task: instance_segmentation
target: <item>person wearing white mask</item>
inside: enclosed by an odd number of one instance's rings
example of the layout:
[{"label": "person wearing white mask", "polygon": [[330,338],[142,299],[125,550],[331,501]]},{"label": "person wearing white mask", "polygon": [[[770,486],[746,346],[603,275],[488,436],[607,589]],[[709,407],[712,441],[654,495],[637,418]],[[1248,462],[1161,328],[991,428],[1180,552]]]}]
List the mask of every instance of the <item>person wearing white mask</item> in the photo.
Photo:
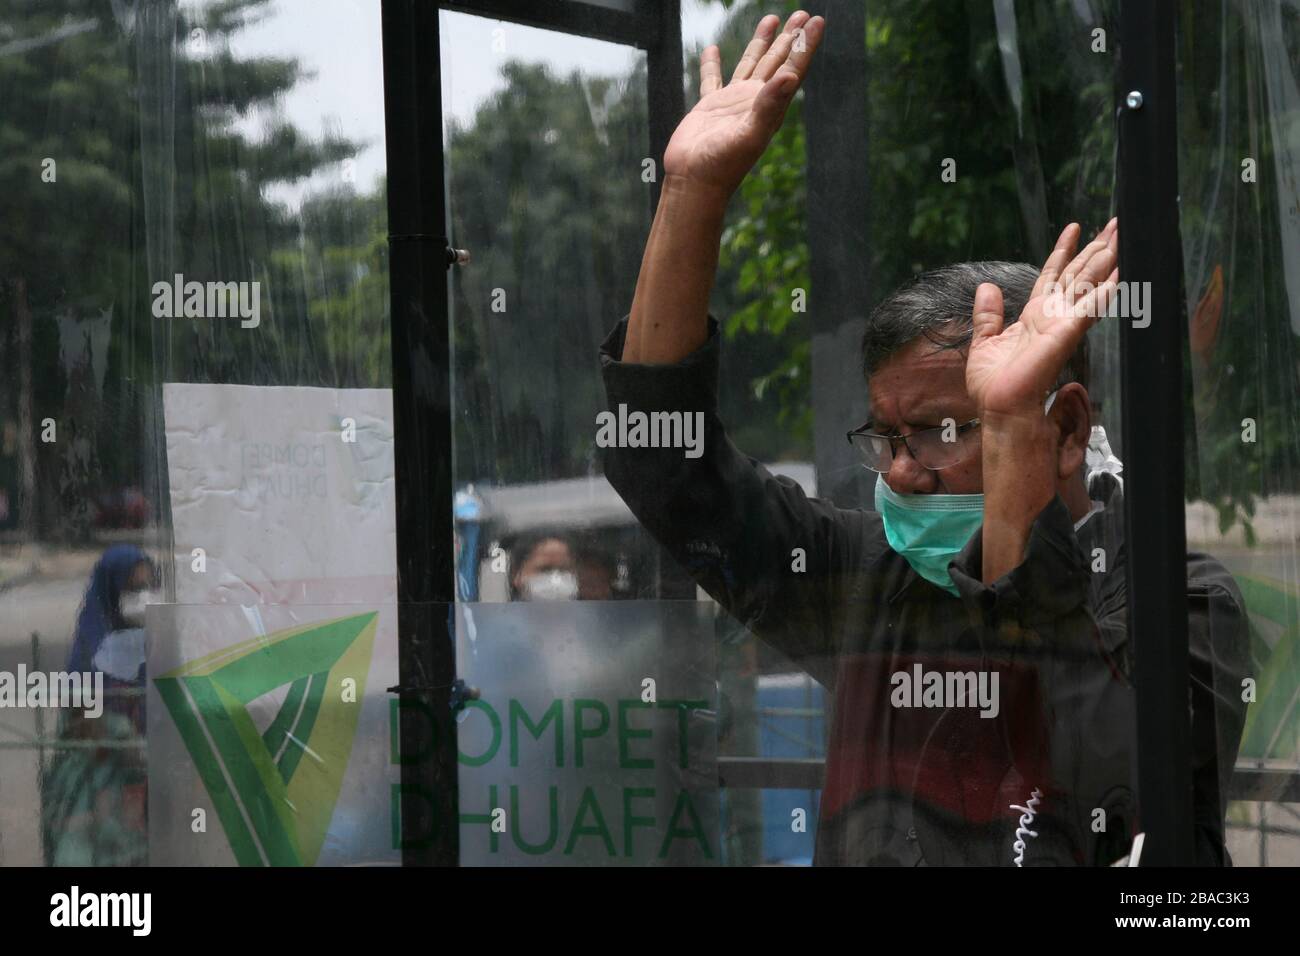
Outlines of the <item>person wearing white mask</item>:
[{"label": "person wearing white mask", "polygon": [[46,860],[52,865],[144,865],[147,861],[147,775],[142,744],[146,729],[144,694],[146,652],[143,608],[158,599],[159,571],[154,561],[136,544],[116,544],[107,548],[93,569],[79,614],[67,667],[70,671],[103,673],[106,702],[100,717],[91,719],[74,711],[61,711],[59,738],[74,745],[58,749],[42,778],[42,830]]},{"label": "person wearing white mask", "polygon": [[516,600],[547,601],[577,599],[579,590],[578,573],[572,549],[566,540],[557,535],[528,536],[513,547],[511,586],[512,598]]}]

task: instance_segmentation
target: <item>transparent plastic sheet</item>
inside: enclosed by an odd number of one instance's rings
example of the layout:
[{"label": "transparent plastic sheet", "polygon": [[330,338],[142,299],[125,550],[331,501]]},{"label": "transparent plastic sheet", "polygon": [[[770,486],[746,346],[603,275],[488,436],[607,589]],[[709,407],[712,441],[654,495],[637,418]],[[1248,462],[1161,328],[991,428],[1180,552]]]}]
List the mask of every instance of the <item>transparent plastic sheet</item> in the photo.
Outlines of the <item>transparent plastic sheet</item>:
[{"label": "transparent plastic sheet", "polygon": [[541,604],[457,604],[457,671],[474,693],[458,724],[461,862],[467,865],[717,865],[721,860],[717,751],[718,713],[713,652],[714,611],[707,603],[691,601],[558,601]]},{"label": "transparent plastic sheet", "polygon": [[[843,672],[863,667],[884,681],[911,659],[897,646],[863,663],[851,617],[871,610],[838,608],[842,660],[828,660],[816,638],[763,625],[794,598],[745,573],[737,551],[764,545],[762,513],[729,513],[704,489],[648,524],[669,558],[629,524],[667,487],[681,488],[681,474],[651,470],[612,490],[599,473],[589,417],[606,405],[583,398],[599,385],[569,363],[583,341],[597,344],[626,308],[645,235],[639,216],[646,184],[635,175],[643,134],[635,121],[615,127],[613,117],[638,117],[639,67],[612,66],[600,45],[444,12],[444,108],[448,117],[448,173],[453,244],[467,248],[477,264],[453,275],[462,598],[526,600],[531,577],[548,596],[686,597],[683,571],[734,613],[719,618],[720,757],[778,758],[782,768],[753,789],[724,789],[723,815],[729,862],[808,861],[814,854],[815,808],[801,831],[791,826],[792,811],[817,802],[822,777],[807,766],[825,761],[832,722],[829,692]],[[781,131],[729,211],[713,305],[726,358],[720,374],[719,412],[735,445],[812,495],[842,483],[843,475],[812,472],[824,424],[837,440],[859,421],[829,421],[837,411],[810,386],[809,322],[790,308],[789,289],[809,287],[809,196],[823,197],[818,225],[852,232],[832,198],[862,188],[871,196],[868,245],[873,300],[924,269],[967,259],[1043,260],[1065,221],[1099,229],[1110,215],[1114,169],[1114,5],[965,5],[873,3],[866,23],[864,71],[826,60],[823,94],[866,83],[868,168],[819,167],[833,178],[812,183],[810,100],[796,99]],[[1120,457],[1117,329],[1103,324],[1092,333],[1093,408]],[[685,19],[688,74],[696,73],[700,48],[717,40],[729,73],[766,6],[737,2],[709,34]],[[871,778],[910,807],[916,780],[895,778],[884,724],[870,722],[837,735],[853,734],[883,772]],[[887,862],[917,855],[915,842],[882,853],[860,852],[872,840],[842,828],[825,837],[846,862]],[[1114,812],[1113,845],[1094,859],[1078,846],[1078,862],[1104,862],[1126,851],[1132,807],[1100,791],[1086,798]],[[548,131],[511,151],[487,151],[502,127],[530,111],[548,116]],[[1006,795],[978,779],[980,827],[1029,798],[1009,776]],[[1097,748],[1127,755],[1131,728],[1119,714],[1094,729]],[[466,56],[477,49],[500,61],[497,85],[478,95]],[[595,576],[614,585],[594,588],[571,581],[585,554],[605,550]],[[606,223],[599,231],[585,218],[544,218],[555,194],[569,208],[589,208]],[[1048,662],[1058,694],[1082,680],[1066,661]],[[943,182],[935,171],[944,156],[959,157],[957,184]],[[547,175],[563,155],[590,176]],[[933,848],[933,861],[974,862],[985,858]],[[809,568],[812,587],[836,588],[825,568]],[[1112,642],[1122,648],[1122,615],[1109,615]],[[924,757],[973,746],[957,737]],[[840,806],[859,797],[837,777]],[[733,526],[713,533],[718,510]],[[687,109],[699,95],[693,81],[687,85]],[[1126,769],[1111,773],[1126,788]]]},{"label": "transparent plastic sheet", "polygon": [[[692,599],[699,593],[686,568],[646,533],[606,479],[595,436],[596,415],[604,406],[596,349],[630,299],[649,226],[648,135],[645,56],[641,51],[444,10],[441,20],[448,203],[452,244],[471,253],[471,264],[452,272],[450,285],[455,367],[457,518],[461,600],[496,602],[571,595],[580,601]],[[779,755],[812,760],[822,756],[825,718],[821,688],[729,619],[718,617],[705,636],[719,663],[718,752],[732,756]],[[722,793],[723,861],[733,864],[811,858],[816,799],[812,790],[728,788]],[[756,408],[749,381],[769,371],[775,352],[756,338],[735,352],[731,420],[753,437],[766,437],[782,406],[771,396]],[[814,490],[813,470],[805,442],[766,441],[756,454],[790,450],[779,468]],[[809,824],[794,833],[789,822],[794,809],[802,809]],[[732,300],[734,275],[719,282],[720,293]]]},{"label": "transparent plastic sheet", "polygon": [[[462,862],[482,865],[708,865],[719,860],[715,707],[711,642],[713,609],[695,602],[596,602],[535,605],[457,605],[461,676],[474,690],[459,725]],[[151,608],[148,621],[150,850],[154,865],[285,865],[392,864],[398,861],[400,759],[396,698],[383,690],[396,680],[395,632],[398,608],[390,605],[276,605],[168,605]]]},{"label": "transparent plastic sheet", "polygon": [[1214,688],[1222,698],[1249,701],[1230,811],[1230,847],[1237,865],[1286,865],[1300,862],[1300,828],[1294,803],[1276,803],[1289,778],[1299,771],[1297,690],[1300,686],[1300,420],[1300,278],[1300,93],[1297,51],[1300,47],[1300,7],[1293,3],[1186,2],[1178,7],[1180,220],[1190,347],[1187,532],[1189,549],[1214,553],[1227,567],[1249,614],[1249,657],[1242,682]]},{"label": "transparent plastic sheet", "polygon": [[[589,681],[618,700],[636,700],[650,669],[702,686],[717,652],[716,748],[719,768],[650,789],[689,792],[722,863],[807,862],[817,837],[823,862],[1012,863],[1021,842],[1026,862],[1109,862],[1127,850],[1133,816],[1125,766],[1132,740],[1122,600],[1098,581],[1096,544],[1108,577],[1121,576],[1117,502],[1076,536],[1091,575],[1085,623],[1054,635],[1040,622],[989,630],[935,611],[948,598],[916,581],[906,596],[813,563],[804,580],[836,619],[810,626],[800,594],[750,575],[757,552],[789,571],[796,539],[771,549],[772,522],[753,509],[730,515],[706,494],[678,496],[656,543],[607,481],[591,434],[603,399],[594,352],[630,300],[647,225],[645,58],[611,45],[443,13],[450,234],[475,265],[452,273],[460,593],[512,648],[544,641],[547,623],[569,630],[586,657],[534,656],[530,675],[560,667],[569,703]],[[226,604],[161,610],[214,622],[155,645],[177,654],[195,634],[247,638],[393,606],[384,569],[347,581],[351,552],[338,541],[374,489],[372,446],[362,442],[343,483],[289,474],[343,423],[347,392],[378,392],[389,382],[378,5],[268,1],[235,13],[216,3],[116,2],[107,13],[70,0],[31,5],[11,21],[0,68],[15,64],[12,126],[58,164],[58,177],[32,187],[33,170],[0,166],[0,185],[18,199],[4,255],[4,365],[18,368],[4,396],[2,660],[60,667],[74,643],[98,566],[111,579],[138,559],[108,546],[141,547],[161,565],[163,599]],[[860,187],[870,193],[869,304],[924,268],[970,259],[1041,260],[1064,221],[1095,229],[1109,216],[1114,170],[1114,4],[872,3],[864,37],[867,69],[831,78],[868,86],[868,169],[843,169],[812,196]],[[1202,530],[1190,505],[1188,537],[1229,564],[1250,608],[1260,697],[1242,754],[1294,766],[1294,514],[1283,509],[1296,470],[1292,243],[1293,5],[1275,11],[1208,5],[1243,32],[1207,31],[1239,108],[1200,92],[1186,100],[1209,139],[1271,142],[1258,167],[1274,189],[1258,223],[1228,199],[1233,164],[1184,164],[1184,229],[1198,415],[1195,471],[1212,506],[1263,493],[1251,525],[1257,544]],[[801,99],[729,216],[714,304],[724,345],[720,414],[737,446],[783,476],[779,497],[814,494],[838,475],[814,473],[815,433],[834,415],[810,389],[809,325],[790,309],[789,290],[809,287],[807,150],[817,148]],[[20,712],[14,746],[0,751],[0,862],[145,862],[155,823],[177,840],[204,787],[165,704],[148,711],[173,748],[157,781],[164,816],[147,816],[142,763],[129,756],[104,780],[64,754],[144,751],[136,687],[90,739]],[[239,506],[229,524],[198,507],[197,535],[176,527],[179,458],[163,386],[292,389],[302,437],[234,461],[189,463],[191,484]],[[591,766],[596,784],[547,764],[506,768],[543,797],[506,810],[527,841],[547,832],[549,788],[580,788],[557,815],[559,852],[577,831],[572,861],[635,862],[689,819],[674,801],[627,835],[607,814],[611,855],[592,809],[648,810],[638,767]],[[916,667],[998,676],[998,716],[894,706],[892,678]],[[1224,375],[1260,390],[1260,467],[1223,466],[1219,419],[1240,415]],[[1092,332],[1093,409],[1120,460],[1116,325],[1103,323]],[[184,281],[259,284],[256,315],[188,316]],[[291,505],[300,495],[329,513],[309,529],[260,520],[244,482]],[[371,818],[363,841],[318,844],[317,862],[393,862]],[[715,34],[730,67],[765,6],[736,2]],[[753,787],[709,789],[733,757],[787,761]],[[1267,336],[1224,352],[1215,299],[1216,295]],[[259,445],[205,425],[199,402],[185,427],[197,449]],[[391,738],[378,731],[355,738],[360,761],[390,775]],[[461,664],[517,687],[521,701],[538,689],[470,652]],[[91,832],[62,841],[58,823],[94,804],[101,815]],[[267,731],[280,713],[284,685],[248,702]],[[206,854],[231,862],[228,832],[208,815]],[[198,547],[221,573],[185,596]],[[666,861],[704,863],[689,837],[669,839]],[[692,724],[689,767],[708,766],[710,737]],[[734,613],[666,600],[696,596],[697,580]],[[620,639],[663,653],[653,668],[620,651]],[[1236,232],[1196,231],[1197,203]],[[486,98],[468,81],[484,60],[496,84]],[[1212,667],[1207,682],[1226,701],[1239,689]],[[293,402],[264,393],[267,428]],[[478,734],[487,711],[472,706],[461,728]],[[490,822],[474,819],[466,840],[490,840]],[[559,607],[501,602],[576,596]],[[1261,858],[1272,831],[1252,818]],[[943,158],[956,158],[956,182],[938,177]],[[564,695],[526,703],[534,719]],[[720,515],[733,519],[731,540],[713,530]],[[46,417],[62,437],[38,443]],[[525,856],[508,828],[499,845]],[[882,622],[893,632],[863,645]]]},{"label": "transparent plastic sheet", "polygon": [[[615,485],[637,498],[634,507],[715,597],[763,640],[778,647],[825,683],[834,699],[817,841],[819,862],[872,864],[1106,865],[1124,858],[1136,833],[1133,642],[1127,633],[1117,321],[1102,321],[1089,333],[1090,360],[1074,367],[1089,394],[1094,427],[1085,460],[1087,499],[1040,517],[1022,566],[991,595],[980,586],[979,550],[961,553],[961,606],[919,580],[898,558],[899,539],[884,539],[878,517],[808,502],[791,486],[725,452],[700,468],[679,470],[662,455],[622,456]],[[736,349],[739,328],[783,329],[786,342],[805,331],[781,318],[782,297],[801,277],[773,235],[793,201],[776,170],[808,154],[808,195],[822,203],[861,182],[872,198],[869,248],[874,298],[926,269],[964,260],[1023,259],[1037,269],[1064,223],[1079,220],[1086,242],[1114,210],[1117,30],[1114,3],[871,4],[866,14],[867,168],[835,166],[830,183],[813,181],[813,120],[805,143],[799,118],[817,109],[811,97],[858,80],[857,63],[843,51],[813,69],[841,71],[794,105],[761,170],[741,187],[752,221],[729,227],[723,266],[739,269],[743,289],[775,290],[768,300],[741,301],[738,315],[719,314],[728,349]],[[1222,690],[1240,678],[1243,625],[1240,604],[1222,600],[1223,567],[1211,558],[1188,562],[1193,664],[1198,862],[1220,862],[1222,802],[1245,710]],[[713,383],[684,366],[638,396],[632,373],[610,372],[619,399],[636,397],[647,411],[681,393],[696,399]],[[724,75],[763,9],[738,4],[723,45]],[[654,487],[674,487],[675,516],[654,510]],[[843,242],[857,227],[833,215],[819,217]],[[816,484],[834,489],[840,476],[819,471]],[[976,682],[963,700],[952,679]],[[812,416],[826,415],[813,389]],[[692,471],[696,494],[680,491]]]},{"label": "transparent plastic sheet", "polygon": [[456,246],[470,251],[471,265],[451,272],[449,285],[455,362],[456,474],[458,485],[516,485],[600,475],[591,438],[601,390],[598,371],[590,359],[635,279],[651,205],[642,173],[647,144],[645,53],[624,46],[445,10],[440,13],[449,226]]},{"label": "transparent plastic sheet", "polygon": [[[390,380],[379,5],[270,0],[243,5],[137,0],[104,4],[56,0],[9,5],[0,65],[9,105],[2,123],[11,153],[36,159],[2,166],[9,237],[0,249],[4,280],[0,356],[15,371],[0,400],[5,436],[0,455],[0,669],[67,669],[123,636],[143,584],[151,601],[177,600],[200,539],[172,563],[175,472],[169,465],[164,390],[170,382],[318,390],[383,388]],[[124,703],[99,723],[69,721],[60,713],[17,712],[0,755],[0,864],[139,864],[148,861],[145,743],[139,687],[126,687]],[[220,402],[207,407],[214,419],[190,421],[197,446],[245,454],[243,460],[199,463],[188,487],[239,489],[242,476],[256,493],[353,510],[376,488],[365,455],[353,457],[355,484],[305,483],[292,456],[323,451],[321,429],[339,444],[341,421],[328,421],[328,399],[304,442],[271,444],[263,462],[257,435],[234,441]],[[287,533],[240,568],[257,548],[231,533],[223,556],[212,553],[226,589],[189,600],[291,603],[303,589],[258,590],[283,575],[282,559],[320,545],[320,532]],[[362,441],[338,447],[373,452],[374,422],[361,422]],[[339,601],[373,599],[364,586],[325,595]],[[129,583],[133,570],[152,561],[151,573]],[[269,424],[283,409],[272,401],[263,416]]]},{"label": "transparent plastic sheet", "polygon": [[[0,186],[6,194],[4,235],[0,242],[0,363],[7,369],[0,404],[4,435],[0,461],[0,671],[66,671],[82,598],[93,586],[92,573],[108,542],[69,547],[95,535],[98,525],[144,519],[142,455],[148,454],[128,422],[138,417],[143,392],[109,357],[135,319],[132,299],[135,201],[130,184],[138,177],[135,117],[127,77],[116,72],[133,57],[130,37],[112,16],[99,16],[85,4],[7,4],[0,77],[8,102],[0,124],[5,140]],[[0,865],[38,865],[53,853],[42,811],[52,803],[46,782],[68,783],[61,808],[72,814],[91,808],[87,785],[96,775],[90,756],[110,751],[119,756],[127,786],[116,788],[115,820],[97,846],[81,840],[62,859],[126,864],[140,860],[138,735],[127,720],[82,721],[58,711],[5,709],[0,714]],[[144,531],[142,544],[156,546],[157,537]]]},{"label": "transparent plastic sheet", "polygon": [[400,864],[400,779],[397,698],[385,689],[397,683],[397,607],[376,602],[340,605],[161,605],[150,608],[147,625],[148,649],[149,863],[158,866],[319,866]]}]

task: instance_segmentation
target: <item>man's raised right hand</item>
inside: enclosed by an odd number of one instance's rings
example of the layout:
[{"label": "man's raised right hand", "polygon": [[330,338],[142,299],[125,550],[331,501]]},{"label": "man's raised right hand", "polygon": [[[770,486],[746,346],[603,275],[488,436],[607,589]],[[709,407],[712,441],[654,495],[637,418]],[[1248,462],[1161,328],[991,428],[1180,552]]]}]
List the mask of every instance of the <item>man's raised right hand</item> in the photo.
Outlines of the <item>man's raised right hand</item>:
[{"label": "man's raised right hand", "polygon": [[728,200],[769,144],[805,74],[824,29],[824,20],[799,10],[790,17],[783,32],[778,35],[779,17],[764,16],[727,86],[723,85],[719,49],[711,45],[701,56],[701,99],[675,130],[664,156],[664,181],[632,302],[621,360],[629,363],[668,364],[679,362],[703,345],[707,338],[707,314]]},{"label": "man's raised right hand", "polygon": [[771,14],[762,19],[728,83],[723,84],[720,49],[714,44],[703,51],[700,64],[700,99],[675,130],[664,155],[664,174],[730,196],[765,150],[781,124],[790,103],[803,80],[823,32],[825,20],[797,10],[778,34],[779,18]]}]

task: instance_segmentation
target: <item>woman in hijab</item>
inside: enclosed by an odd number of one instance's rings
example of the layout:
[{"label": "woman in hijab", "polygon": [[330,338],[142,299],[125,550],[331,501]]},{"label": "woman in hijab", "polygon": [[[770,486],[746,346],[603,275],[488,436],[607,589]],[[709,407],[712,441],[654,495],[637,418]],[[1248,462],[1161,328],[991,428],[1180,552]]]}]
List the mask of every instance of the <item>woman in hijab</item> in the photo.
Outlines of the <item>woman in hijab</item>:
[{"label": "woman in hijab", "polygon": [[144,640],[142,595],[157,583],[157,568],[140,547],[121,543],[107,548],[93,570],[79,616],[67,669],[82,673],[103,672],[105,699],[103,714],[92,720],[78,710],[64,713],[58,749],[43,778],[43,835],[48,865],[145,865],[147,857],[144,691]]},{"label": "woman in hijab", "polygon": [[[140,547],[128,544],[116,544],[106,550],[94,568],[80,613],[68,665],[68,671],[86,672],[95,669],[95,660],[110,637],[111,658],[122,663],[124,647],[113,647],[119,644],[134,644],[136,638],[127,636],[144,627],[138,597],[156,583],[157,573],[154,564]],[[123,680],[136,680],[137,674],[113,674]],[[143,644],[140,638],[140,664],[143,664]],[[113,632],[124,632],[121,637]]]}]

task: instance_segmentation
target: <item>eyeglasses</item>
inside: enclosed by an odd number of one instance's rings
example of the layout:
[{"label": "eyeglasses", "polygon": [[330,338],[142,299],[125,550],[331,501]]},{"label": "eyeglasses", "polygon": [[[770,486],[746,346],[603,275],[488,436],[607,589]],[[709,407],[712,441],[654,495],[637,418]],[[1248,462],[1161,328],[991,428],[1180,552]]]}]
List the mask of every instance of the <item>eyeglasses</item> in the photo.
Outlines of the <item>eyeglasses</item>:
[{"label": "eyeglasses", "polygon": [[980,424],[978,417],[954,428],[948,425],[920,430],[907,435],[883,435],[868,431],[869,423],[847,433],[847,439],[862,455],[865,467],[877,473],[888,473],[893,460],[896,443],[903,443],[914,460],[927,470],[939,470],[959,463],[973,454],[979,444],[974,431]]}]

